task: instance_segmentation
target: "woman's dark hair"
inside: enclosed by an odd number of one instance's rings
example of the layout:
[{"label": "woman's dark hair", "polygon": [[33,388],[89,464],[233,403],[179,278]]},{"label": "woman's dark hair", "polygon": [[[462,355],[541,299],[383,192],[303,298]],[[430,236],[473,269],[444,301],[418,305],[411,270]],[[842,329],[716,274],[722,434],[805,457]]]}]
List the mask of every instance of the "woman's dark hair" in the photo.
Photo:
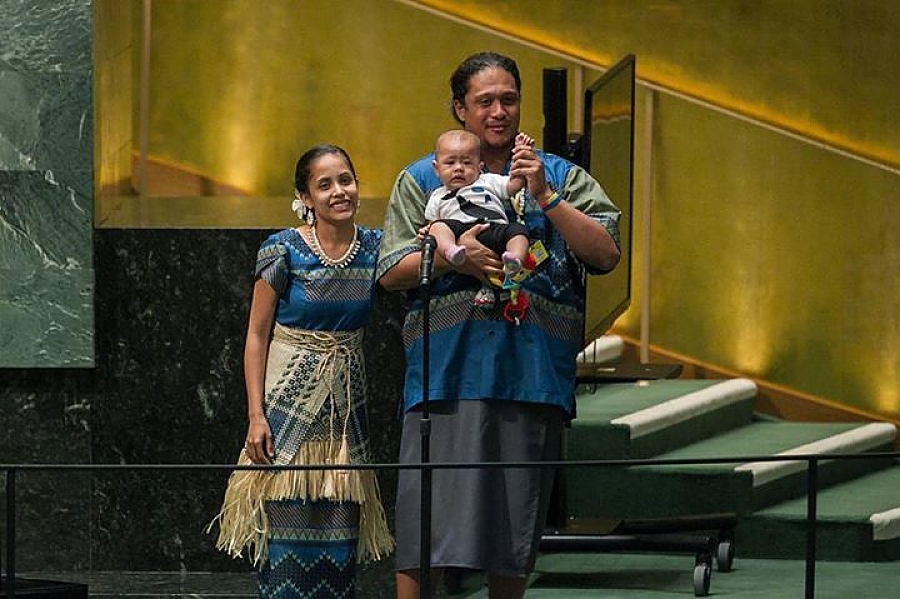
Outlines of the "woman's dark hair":
[{"label": "woman's dark hair", "polygon": [[356,172],[350,157],[344,149],[338,146],[330,144],[321,144],[313,147],[306,151],[298,160],[295,171],[295,190],[302,193],[309,193],[309,179],[311,166],[314,161],[325,154],[338,154],[345,159],[355,179],[356,177]]},{"label": "woman's dark hair", "polygon": [[492,52],[481,52],[468,57],[460,64],[450,77],[451,98],[450,111],[454,119],[463,124],[456,113],[454,106],[456,102],[464,104],[466,94],[468,90],[471,77],[483,70],[489,68],[500,68],[505,70],[513,77],[517,89],[521,94],[521,81],[519,71],[515,61],[507,56]]}]

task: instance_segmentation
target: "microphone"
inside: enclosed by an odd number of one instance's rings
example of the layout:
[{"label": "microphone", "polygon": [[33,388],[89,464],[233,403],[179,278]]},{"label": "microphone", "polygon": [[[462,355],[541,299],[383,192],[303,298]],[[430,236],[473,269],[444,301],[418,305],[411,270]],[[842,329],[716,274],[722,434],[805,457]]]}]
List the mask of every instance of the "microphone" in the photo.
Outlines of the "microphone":
[{"label": "microphone", "polygon": [[419,272],[420,286],[430,286],[434,263],[434,252],[437,246],[437,240],[431,235],[426,235],[423,240],[421,252],[421,256]]}]

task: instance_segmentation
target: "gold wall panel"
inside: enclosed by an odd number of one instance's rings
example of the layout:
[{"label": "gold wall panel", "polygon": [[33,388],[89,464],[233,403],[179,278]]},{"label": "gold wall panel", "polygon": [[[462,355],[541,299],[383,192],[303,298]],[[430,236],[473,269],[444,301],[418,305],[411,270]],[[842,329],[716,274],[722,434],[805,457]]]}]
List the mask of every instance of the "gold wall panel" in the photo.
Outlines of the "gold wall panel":
[{"label": "gold wall panel", "polygon": [[653,343],[697,359],[876,412],[900,416],[900,370],[896,356],[900,348],[900,188],[895,175],[674,99],[659,97],[657,107],[653,220],[651,327]]},{"label": "gold wall panel", "polygon": [[[438,133],[456,125],[448,111],[450,72],[465,56],[489,48],[515,57],[522,71],[524,100],[522,127],[539,139],[542,131],[541,90],[542,68],[575,65],[548,54],[460,25],[396,2],[381,0],[343,0],[336,4],[310,0],[170,0],[153,2],[150,66],[150,158],[157,164],[167,164],[253,196],[286,198],[283,218],[262,224],[250,205],[241,207],[250,222],[276,227],[293,222],[289,207],[295,161],[310,145],[326,142],[339,144],[350,152],[361,180],[361,194],[383,206],[400,168],[431,149]],[[112,214],[123,201],[104,201],[102,227],[127,220],[127,214],[159,213],[129,204],[126,213]],[[178,201],[157,226],[179,226]],[[218,215],[212,211],[207,222],[214,226]],[[134,22],[136,39],[140,39],[140,22]]]},{"label": "gold wall panel", "polygon": [[877,0],[637,0],[555,0],[418,0],[414,2],[577,57],[590,63],[608,67],[623,54],[636,53],[640,78],[744,113],[900,167],[900,119],[895,118],[896,99],[900,93],[900,58],[896,49],[900,33],[900,3]]},{"label": "gold wall panel", "polygon": [[[133,136],[133,121],[135,109],[132,93],[134,81],[135,34],[133,24],[140,11],[138,0],[98,0],[93,3],[94,17],[93,64],[94,74],[94,129],[96,133],[94,149],[94,183],[96,196],[111,196],[131,193],[131,157],[135,143]],[[95,223],[100,221],[100,211],[95,209]]]}]

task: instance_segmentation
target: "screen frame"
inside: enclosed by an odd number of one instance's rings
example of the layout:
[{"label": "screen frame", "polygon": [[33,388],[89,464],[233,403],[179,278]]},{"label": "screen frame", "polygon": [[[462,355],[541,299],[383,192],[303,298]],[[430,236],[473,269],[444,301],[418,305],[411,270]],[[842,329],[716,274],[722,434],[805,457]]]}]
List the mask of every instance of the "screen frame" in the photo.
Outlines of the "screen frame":
[{"label": "screen frame", "polygon": [[[629,174],[628,196],[625,200],[628,205],[628,233],[625,247],[620,247],[621,254],[628,259],[628,271],[625,298],[614,307],[609,314],[604,317],[588,331],[586,317],[584,323],[584,340],[587,344],[607,332],[618,317],[622,315],[631,304],[633,263],[632,256],[634,225],[634,168],[635,146],[635,96],[636,58],[634,54],[628,54],[621,59],[594,82],[585,89],[583,109],[583,131],[580,141],[579,163],[582,168],[591,174],[591,138],[593,122],[592,111],[594,96],[612,81],[619,77],[625,71],[630,69],[630,123]],[[586,302],[590,300],[587,276],[584,285]]]}]

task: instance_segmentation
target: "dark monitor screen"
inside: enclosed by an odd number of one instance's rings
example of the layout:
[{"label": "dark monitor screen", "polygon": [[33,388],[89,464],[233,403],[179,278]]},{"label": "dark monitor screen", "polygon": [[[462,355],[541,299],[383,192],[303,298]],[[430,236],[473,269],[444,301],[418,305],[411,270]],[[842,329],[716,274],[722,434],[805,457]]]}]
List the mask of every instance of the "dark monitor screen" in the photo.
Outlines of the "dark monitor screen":
[{"label": "dark monitor screen", "polygon": [[585,322],[585,338],[588,342],[607,332],[616,320],[629,307],[631,296],[633,205],[634,106],[635,56],[629,54],[585,90],[584,117],[584,131],[581,141],[581,165],[599,181],[611,199],[622,212],[619,222],[621,257],[619,264],[610,274],[588,277]]}]

